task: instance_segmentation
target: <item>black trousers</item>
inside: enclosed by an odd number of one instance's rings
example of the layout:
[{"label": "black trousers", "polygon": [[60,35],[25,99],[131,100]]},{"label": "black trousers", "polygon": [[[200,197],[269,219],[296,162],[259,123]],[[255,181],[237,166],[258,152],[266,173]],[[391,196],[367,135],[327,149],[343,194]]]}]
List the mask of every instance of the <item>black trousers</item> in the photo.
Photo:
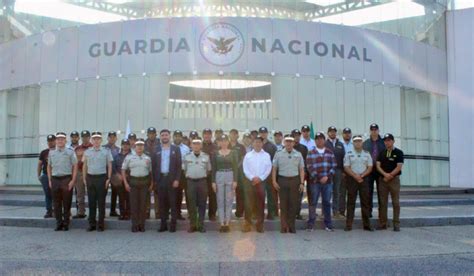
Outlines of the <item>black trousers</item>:
[{"label": "black trousers", "polygon": [[[110,199],[111,199],[110,211],[111,213],[116,212],[117,200],[119,196],[120,191],[118,191],[118,189],[112,185],[111,188],[111,195]],[[119,205],[120,203],[120,198],[119,200]],[[120,215],[123,215],[121,212]],[[120,206],[119,207],[120,209]]]},{"label": "black trousers", "polygon": [[[374,181],[378,192],[379,191],[379,180],[380,175],[375,171],[371,171],[373,172],[368,176],[369,194],[369,201],[370,205],[369,209],[370,213],[368,214],[372,214],[373,207],[374,187]],[[380,197],[379,192],[378,193],[377,191],[377,200],[379,208],[379,214],[380,212]],[[375,169],[375,164],[374,167]]]},{"label": "black trousers", "polygon": [[370,211],[369,192],[369,188],[368,177],[365,177],[363,183],[357,183],[353,177],[346,175],[346,186],[348,194],[347,207],[346,225],[351,229],[354,218],[354,215],[357,196],[359,193],[362,214],[363,226],[366,227],[370,227],[370,222],[369,217]]},{"label": "black trousers", "polygon": [[251,181],[245,179],[244,188],[245,215],[245,222],[250,225],[252,222],[253,209],[254,211],[255,209],[256,221],[257,226],[262,226],[264,221],[265,199],[265,182],[262,182],[254,186]]},{"label": "black trousers", "polygon": [[54,210],[56,221],[56,226],[68,226],[70,221],[70,217],[71,211],[70,213],[73,192],[69,190],[68,184],[72,178],[69,174],[69,176],[55,177],[54,176],[51,178],[52,186],[51,192],[52,194]]},{"label": "black trousers", "polygon": [[207,177],[208,195],[209,200],[208,207],[208,214],[209,218],[214,217],[216,216],[217,208],[217,201],[216,194],[212,188],[212,178],[210,175]]},{"label": "black trousers", "polygon": [[207,197],[208,197],[207,178],[203,178],[201,179],[187,179],[187,195],[186,199],[190,222],[190,227],[201,227],[203,226],[206,209]]},{"label": "black trousers", "polygon": [[147,192],[150,184],[150,180],[148,176],[144,177],[130,177],[130,209],[132,226],[137,227],[135,226],[140,226],[144,227],[146,218],[146,202]]},{"label": "black trousers", "polygon": [[170,175],[163,175],[158,185],[159,207],[161,223],[166,223],[169,218],[171,212],[171,224],[176,225],[177,216],[176,199],[176,190],[178,190],[171,185],[173,181],[170,177]]},{"label": "black trousers", "polygon": [[180,215],[181,215],[182,211],[182,206],[183,196],[185,199],[187,204],[187,196],[186,192],[187,184],[187,180],[185,176],[185,172],[183,171],[182,170],[181,177],[179,182],[179,186],[177,189],[176,193],[177,197],[176,202],[177,214]]},{"label": "black trousers", "polygon": [[101,175],[93,175],[87,174],[87,190],[89,209],[89,225],[95,227],[97,224],[96,217],[97,207],[99,211],[98,220],[98,225],[103,227],[104,226],[106,199],[107,190],[105,189],[105,185],[107,177],[105,174]]},{"label": "black trousers", "polygon": [[295,223],[297,212],[299,196],[300,192],[299,193],[300,180],[299,176],[291,177],[286,177],[278,176],[278,183],[280,187],[279,193],[280,205],[280,220],[282,229],[291,230],[296,230]]}]

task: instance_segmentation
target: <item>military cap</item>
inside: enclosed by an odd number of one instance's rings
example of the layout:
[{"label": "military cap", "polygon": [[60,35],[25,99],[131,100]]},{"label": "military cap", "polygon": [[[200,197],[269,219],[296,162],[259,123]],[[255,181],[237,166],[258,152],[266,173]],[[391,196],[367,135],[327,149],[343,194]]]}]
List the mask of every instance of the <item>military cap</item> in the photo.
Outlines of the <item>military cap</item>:
[{"label": "military cap", "polygon": [[47,141],[49,142],[50,141],[54,141],[56,139],[55,135],[51,134],[47,136]]},{"label": "military cap", "polygon": [[91,135],[89,131],[87,130],[83,130],[81,133],[81,137],[90,137]]},{"label": "military cap", "polygon": [[92,131],[92,136],[90,137],[95,138],[102,138],[102,133],[97,131],[93,132]]}]

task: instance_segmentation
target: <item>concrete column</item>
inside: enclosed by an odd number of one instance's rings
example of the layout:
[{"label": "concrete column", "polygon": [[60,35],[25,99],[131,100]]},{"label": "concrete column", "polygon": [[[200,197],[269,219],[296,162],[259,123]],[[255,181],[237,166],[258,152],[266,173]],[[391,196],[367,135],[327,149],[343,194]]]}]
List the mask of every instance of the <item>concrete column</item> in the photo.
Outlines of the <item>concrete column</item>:
[{"label": "concrete column", "polygon": [[[8,119],[7,104],[7,91],[1,91],[0,94],[0,155],[6,155],[6,148],[7,128]],[[0,186],[6,185],[7,169],[7,159],[0,159]]]}]

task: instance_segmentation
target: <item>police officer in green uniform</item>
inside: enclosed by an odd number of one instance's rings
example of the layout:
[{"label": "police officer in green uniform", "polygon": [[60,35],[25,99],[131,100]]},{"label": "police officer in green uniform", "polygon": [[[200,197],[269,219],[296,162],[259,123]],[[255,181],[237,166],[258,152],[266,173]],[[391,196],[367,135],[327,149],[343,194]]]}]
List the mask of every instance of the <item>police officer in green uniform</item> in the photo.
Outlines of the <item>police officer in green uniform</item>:
[{"label": "police officer in green uniform", "polygon": [[[89,207],[89,226],[87,231],[93,231],[97,229],[100,232],[104,231],[105,227],[104,222],[105,217],[106,195],[110,182],[112,171],[112,164],[113,158],[110,150],[101,146],[102,138],[102,132],[93,132],[91,137],[93,146],[84,152],[83,161],[83,177],[84,183],[86,183]],[[97,206],[99,211],[98,225],[97,226],[96,216]]]},{"label": "police officer in green uniform", "polygon": [[77,160],[76,155],[71,148],[66,148],[66,135],[63,131],[56,133],[56,148],[50,151],[48,157],[48,162],[47,171],[49,183],[49,187],[52,193],[55,217],[56,219],[56,226],[55,231],[62,231],[60,230],[68,231],[69,227],[71,202],[72,202],[72,191],[77,173]]},{"label": "police officer in green uniform", "polygon": [[380,205],[379,224],[376,230],[383,230],[387,229],[387,219],[388,197],[390,193],[393,209],[393,231],[400,232],[400,222],[399,218],[400,212],[400,205],[399,201],[400,189],[400,177],[404,160],[404,152],[394,146],[394,136],[389,133],[384,135],[383,140],[386,148],[380,153],[376,163],[377,169],[381,176],[379,181]]},{"label": "police officer in green uniform", "polygon": [[[202,233],[206,232],[204,225],[204,220],[206,209],[206,203],[208,194],[207,177],[211,169],[211,163],[209,155],[201,151],[202,144],[202,140],[198,138],[192,140],[192,151],[185,156],[183,160],[183,168],[187,182],[187,205],[190,224],[188,231],[190,233],[197,231]],[[196,211],[196,207],[199,209]]]},{"label": "police officer in green uniform", "polygon": [[368,177],[371,173],[373,168],[373,162],[370,153],[367,151],[363,150],[363,139],[361,135],[356,135],[352,137],[353,145],[353,149],[350,149],[346,154],[344,158],[344,168],[346,175],[346,186],[348,194],[346,224],[345,231],[351,231],[354,217],[355,206],[357,197],[357,193],[359,193],[362,215],[363,225],[363,229],[367,231],[373,231],[373,228],[371,227],[369,218],[370,212],[369,183]]},{"label": "police officer in green uniform", "polygon": [[296,233],[295,221],[296,219],[298,205],[299,195],[304,189],[305,166],[302,154],[294,149],[294,138],[287,134],[284,138],[284,148],[276,153],[273,160],[272,179],[274,188],[279,192],[280,206],[280,210],[281,214],[280,218],[281,226],[281,233]]},{"label": "police officer in green uniform", "polygon": [[[122,177],[124,180],[125,189],[130,193],[130,201],[131,221],[132,225],[131,232],[145,232],[147,192],[153,190],[153,182],[151,173],[152,163],[151,158],[144,153],[144,147],[145,143],[144,139],[140,138],[135,143],[135,154],[131,154],[127,155],[122,165]],[[129,171],[130,178],[127,180],[127,171]]]}]

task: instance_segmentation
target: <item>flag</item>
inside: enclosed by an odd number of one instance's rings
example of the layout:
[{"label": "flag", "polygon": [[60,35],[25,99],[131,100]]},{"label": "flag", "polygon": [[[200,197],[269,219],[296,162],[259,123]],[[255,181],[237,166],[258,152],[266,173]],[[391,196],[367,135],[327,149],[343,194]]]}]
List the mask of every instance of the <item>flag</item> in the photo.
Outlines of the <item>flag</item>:
[{"label": "flag", "polygon": [[315,134],[313,124],[313,123],[311,120],[310,127],[310,137],[313,138],[314,138]]},{"label": "flag", "polygon": [[127,120],[127,124],[125,134],[126,139],[131,132],[130,121],[131,120]]}]

